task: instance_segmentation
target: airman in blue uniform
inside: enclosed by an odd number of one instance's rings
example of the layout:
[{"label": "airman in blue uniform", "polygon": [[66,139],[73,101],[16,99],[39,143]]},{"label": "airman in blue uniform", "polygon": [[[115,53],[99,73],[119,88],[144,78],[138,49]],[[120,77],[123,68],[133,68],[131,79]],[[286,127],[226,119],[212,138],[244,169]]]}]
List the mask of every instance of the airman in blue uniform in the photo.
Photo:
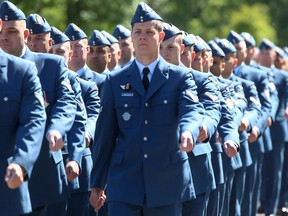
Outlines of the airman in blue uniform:
[{"label": "airman in blue uniform", "polygon": [[236,76],[237,72],[235,67],[237,66],[236,49],[227,39],[222,39],[219,43],[220,48],[224,51],[225,55],[225,63],[226,63],[224,71],[222,72],[222,76],[235,82],[240,83],[244,91],[245,97],[248,103],[247,109],[245,109],[244,114],[240,122],[239,128],[240,140],[240,153],[242,161],[245,165],[241,168],[236,170],[233,185],[231,197],[230,207],[229,214],[234,215],[241,215],[241,207],[245,185],[246,171],[246,167],[249,167],[252,163],[251,155],[249,150],[248,141],[248,136],[247,131],[250,131],[256,124],[260,116],[260,111],[261,105],[259,99],[257,90],[255,84],[251,81],[245,80]]},{"label": "airman in blue uniform", "polygon": [[45,18],[39,15],[40,14],[33,13],[28,16],[26,20],[26,25],[29,32],[30,33],[27,40],[27,45],[30,50],[34,52],[48,53],[51,48],[52,44],[52,41],[50,37],[51,27]]},{"label": "airman in blue uniform", "polygon": [[260,70],[249,66],[245,64],[245,60],[247,56],[247,49],[245,39],[239,34],[232,30],[231,30],[227,38],[235,47],[237,51],[236,56],[238,60],[238,63],[234,74],[244,79],[249,80],[254,82],[257,89],[259,98],[261,105],[261,114],[255,126],[250,130],[248,135],[249,147],[252,158],[252,165],[247,168],[246,173],[246,180],[243,200],[241,210],[241,214],[246,215],[252,215],[252,204],[257,205],[257,203],[252,203],[254,189],[257,177],[257,175],[261,175],[260,169],[262,168],[263,153],[265,152],[264,143],[262,137],[258,138],[259,136],[263,134],[266,128],[268,119],[270,115],[272,107],[270,102],[269,83],[268,77],[266,72]]},{"label": "airman in blue uniform", "polygon": [[131,38],[131,30],[120,24],[118,24],[114,29],[112,33],[113,36],[117,39],[118,39],[121,51],[121,57],[119,60],[119,65],[120,67],[124,67],[130,64],[134,59],[134,49],[133,44]]},{"label": "airman in blue uniform", "polygon": [[[196,86],[188,69],[172,65],[159,56],[159,47],[164,35],[162,28],[162,18],[147,5],[141,1],[138,6],[131,22],[133,43],[135,50],[135,60],[128,66],[114,73],[108,74],[108,78],[103,87],[103,96],[101,100],[103,108],[97,121],[96,140],[95,148],[93,153],[95,158],[92,173],[92,192],[90,200],[95,209],[99,209],[105,200],[104,189],[107,182],[108,211],[110,215],[155,215],[176,216],[181,215],[181,203],[195,197],[195,193],[188,161],[188,157],[185,151],[191,151],[198,136],[203,114],[203,106],[199,103],[196,91]],[[149,67],[149,74],[145,73]],[[141,81],[143,75],[143,86]],[[142,40],[146,41],[145,46]],[[142,75],[143,68],[145,74]]]},{"label": "airman in blue uniform", "polygon": [[108,64],[110,62],[111,58],[111,54],[110,49],[111,45],[108,39],[98,30],[93,30],[92,34],[89,39],[88,42],[89,47],[90,45],[90,51],[87,56],[87,64],[90,69],[98,73],[105,74],[109,73]]},{"label": "airman in blue uniform", "polygon": [[[0,37],[0,45],[3,50],[16,56],[20,56],[35,63],[38,70],[38,74],[42,86],[45,102],[47,121],[45,132],[45,137],[42,144],[40,154],[34,166],[29,183],[29,189],[33,211],[32,215],[43,214],[49,205],[63,205],[68,198],[69,194],[68,185],[61,149],[64,145],[64,137],[71,128],[75,117],[76,109],[75,96],[71,88],[70,82],[67,78],[68,72],[64,59],[54,55],[31,52],[25,45],[25,41],[29,34],[28,29],[26,29],[26,18],[23,12],[10,2],[5,1],[0,4],[0,12],[3,22],[2,31]],[[13,27],[18,29],[18,33],[17,37],[8,30]],[[42,175],[44,171],[46,174]]]},{"label": "airman in blue uniform", "polygon": [[120,57],[121,59],[121,51],[118,39],[117,39],[111,34],[106,31],[102,30],[101,33],[107,38],[111,45],[110,51],[111,53],[111,59],[109,63],[108,64],[108,68],[110,71],[114,71],[115,70],[120,69],[119,62]]},{"label": "airman in blue uniform", "polygon": [[90,81],[95,82],[98,88],[100,94],[101,88],[106,78],[106,76],[98,73],[92,70],[86,65],[87,57],[88,54],[90,50],[88,43],[87,35],[86,35],[84,31],[79,28],[76,24],[72,23],[70,23],[67,27],[64,33],[69,37],[71,46],[73,53],[71,57],[71,61],[69,61],[68,66],[70,70],[77,72],[80,78]]},{"label": "airman in blue uniform", "polygon": [[[80,80],[75,72],[68,70],[68,78],[71,84],[72,89],[75,95],[75,99],[77,103],[77,108],[74,121],[72,126],[65,138],[65,143],[63,148],[61,149],[66,168],[66,172],[69,183],[69,187],[72,192],[80,187],[79,182],[77,177],[79,176],[82,163],[82,156],[85,149],[85,128],[87,117],[85,106],[83,101],[81,88],[80,84]],[[34,51],[41,52],[41,50],[47,52],[51,52],[51,50],[46,50],[45,47],[52,47],[48,45],[52,39],[51,37],[47,38],[47,37],[41,38],[42,33],[46,34],[50,28],[49,35],[51,35],[50,31],[52,30],[51,26],[49,25],[47,21],[43,25],[44,21],[39,23],[39,19],[40,15],[35,14],[30,15],[29,24],[30,35],[37,39],[42,38],[41,43],[40,42]],[[47,210],[47,215],[53,215],[57,214],[61,212],[62,208],[57,206],[49,206]],[[84,200],[83,202],[79,201],[78,206],[73,213],[77,213],[82,212]],[[67,199],[68,206],[64,209],[64,216],[66,211],[65,209],[70,210],[70,204]],[[76,196],[72,196],[69,201],[74,197]],[[86,198],[86,204],[88,200],[88,199]],[[86,168],[84,165],[84,171]],[[88,198],[88,191],[87,193],[87,198]],[[67,212],[68,215],[70,212]],[[45,28],[47,29],[45,32]],[[66,39],[68,38],[66,35]],[[82,174],[86,172],[82,172]]]},{"label": "airman in blue uniform", "polygon": [[[235,154],[226,154],[227,149],[233,149],[233,146],[238,152],[239,148],[239,143],[238,126],[234,119],[234,112],[233,110],[237,109],[233,102],[228,85],[233,83],[223,83],[227,81],[220,77],[221,73],[224,68],[222,64],[224,60],[225,54],[217,44],[213,41],[209,41],[208,44],[211,48],[213,63],[208,71],[209,71],[215,76],[214,78],[217,83],[216,84],[219,89],[221,93],[220,101],[221,103],[221,118],[219,123],[217,127],[217,131],[212,137],[210,141],[213,150],[212,153],[212,161],[216,182],[216,190],[211,191],[208,204],[207,215],[220,215],[224,206],[229,206],[229,198],[224,205],[224,201],[225,193],[227,197],[230,197],[231,192],[232,188],[232,184],[234,175],[234,171],[242,166],[242,162],[239,153]],[[232,142],[230,148],[222,148],[222,144],[229,141]]]},{"label": "airman in blue uniform", "polygon": [[264,184],[265,188],[263,192],[262,200],[264,203],[264,210],[265,214],[276,214],[278,206],[281,186],[282,173],[283,167],[284,155],[285,143],[288,139],[287,126],[287,115],[288,111],[287,107],[288,87],[288,81],[286,72],[278,69],[273,66],[274,62],[275,55],[274,51],[275,45],[271,41],[267,39],[263,39],[259,46],[259,63],[264,66],[272,69],[274,77],[274,82],[278,92],[278,96],[279,102],[276,113],[275,120],[270,128],[272,143],[273,147],[272,151],[268,152],[265,156],[263,168],[265,173],[270,178],[265,178],[266,180]]},{"label": "airman in blue uniform", "polygon": [[[91,152],[89,148],[91,142],[93,143],[95,131],[96,122],[98,117],[100,105],[100,100],[98,96],[98,91],[97,87],[95,83],[78,78],[80,83],[82,96],[85,106],[87,114],[87,119],[85,127],[86,137],[86,147],[83,152],[81,172],[80,176],[78,177],[79,181],[79,187],[71,191],[71,196],[68,202],[67,211],[67,215],[74,215],[76,216],[83,215],[81,216],[88,215],[89,209],[90,180],[90,175],[92,168],[92,163]],[[51,36],[53,42],[52,49],[52,53],[58,54],[64,56],[67,62],[70,60],[69,53],[71,53],[70,46],[70,40],[65,34],[54,27],[52,27]]]},{"label": "airman in blue uniform", "polygon": [[[209,195],[210,191],[216,188],[213,168],[212,170],[211,153],[212,149],[209,142],[210,137],[214,134],[218,123],[220,119],[220,102],[218,98],[220,93],[211,79],[211,75],[204,74],[194,70],[191,71],[197,87],[197,92],[199,100],[203,105],[205,109],[205,115],[203,123],[200,129],[200,133],[192,153],[188,153],[190,166],[193,178],[196,195],[196,199],[183,202],[182,207],[182,216],[195,215],[205,215],[207,208]],[[171,23],[165,23],[164,28],[165,36],[160,46],[160,54],[169,63],[183,67],[185,67],[181,62],[181,53],[184,51],[183,36],[181,31]]]},{"label": "airman in blue uniform", "polygon": [[[46,116],[41,86],[39,79],[37,76],[37,70],[34,64],[28,61],[23,60],[7,54],[0,49],[1,72],[1,83],[0,92],[1,98],[0,107],[1,111],[0,116],[1,120],[0,127],[1,146],[0,185],[0,194],[1,200],[0,207],[2,216],[26,214],[32,211],[28,187],[28,182],[31,178],[34,163],[39,155],[45,127],[46,120]],[[2,25],[2,21],[0,21],[0,26]]]}]

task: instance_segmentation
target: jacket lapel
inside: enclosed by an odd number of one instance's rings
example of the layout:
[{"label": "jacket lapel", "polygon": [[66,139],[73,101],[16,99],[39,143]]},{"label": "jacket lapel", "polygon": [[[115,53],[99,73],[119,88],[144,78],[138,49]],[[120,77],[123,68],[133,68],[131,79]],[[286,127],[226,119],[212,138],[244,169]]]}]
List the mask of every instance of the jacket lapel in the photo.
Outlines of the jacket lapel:
[{"label": "jacket lapel", "polygon": [[[148,90],[146,97],[146,101],[147,100],[154,95],[157,91],[169,78],[169,68],[167,65],[167,64],[163,58],[160,58],[160,59],[153,73],[153,74]],[[144,90],[144,87],[143,88]]]},{"label": "jacket lapel", "polygon": [[[127,77],[128,83],[130,83],[132,88],[141,95],[144,96],[146,93],[141,79],[139,70],[134,60],[133,62],[129,67],[127,70]],[[127,83],[122,83],[125,84]]]}]

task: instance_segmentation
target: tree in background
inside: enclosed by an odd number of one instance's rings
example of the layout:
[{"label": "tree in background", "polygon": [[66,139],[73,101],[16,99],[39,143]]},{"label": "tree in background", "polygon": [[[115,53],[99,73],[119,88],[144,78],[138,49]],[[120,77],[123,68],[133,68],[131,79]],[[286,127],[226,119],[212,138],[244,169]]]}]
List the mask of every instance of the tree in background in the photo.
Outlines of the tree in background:
[{"label": "tree in background", "polygon": [[[288,7],[288,0],[282,0],[273,1],[267,0],[197,0],[146,0],[145,2],[158,12],[162,16],[165,21],[171,22],[181,29],[193,34],[198,35],[207,40],[217,37],[226,37],[231,28],[237,32],[247,31],[253,35],[258,43],[265,37],[270,39],[280,46],[284,46],[288,44],[288,13],[285,11]],[[32,1],[18,0],[10,0],[23,10],[27,16],[31,13],[37,13],[46,18],[49,23],[64,31],[69,22],[73,22],[80,26],[89,36],[94,29],[104,30],[111,32],[117,24],[122,24],[130,29],[130,21],[134,11],[139,1],[133,0],[55,0],[36,0]]]}]

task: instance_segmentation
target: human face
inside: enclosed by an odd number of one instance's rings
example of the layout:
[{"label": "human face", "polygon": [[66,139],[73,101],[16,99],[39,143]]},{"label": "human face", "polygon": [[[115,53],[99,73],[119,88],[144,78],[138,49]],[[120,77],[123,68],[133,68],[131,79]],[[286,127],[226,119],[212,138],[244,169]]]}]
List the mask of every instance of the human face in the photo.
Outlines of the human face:
[{"label": "human face", "polygon": [[223,72],[222,70],[222,76],[225,78],[227,78],[231,76],[235,67],[236,67],[236,66],[238,62],[236,57],[235,59],[235,53],[230,53],[226,54],[226,55],[224,59],[225,65]]},{"label": "human face", "polygon": [[192,66],[192,47],[188,46],[190,47],[185,47],[183,53],[181,55],[181,61],[186,67],[191,68]]},{"label": "human face", "polygon": [[65,58],[67,65],[71,59],[72,53],[70,46],[70,42],[68,41],[66,42],[54,45],[52,45],[51,53],[54,54],[61,56],[63,56]]},{"label": "human face", "polygon": [[87,56],[87,64],[90,69],[95,71],[99,73],[102,73],[105,69],[106,71],[109,62],[111,58],[110,48],[107,46],[90,46],[90,51]]},{"label": "human face", "polygon": [[28,36],[27,45],[29,48],[31,50],[35,52],[46,53],[48,53],[52,46],[52,40],[50,37],[50,32],[43,32],[45,33],[35,34],[31,34]]},{"label": "human face", "polygon": [[285,58],[279,56],[278,55],[275,59],[274,63],[275,67],[281,70],[286,70],[286,65]]},{"label": "human face", "polygon": [[275,51],[271,49],[269,50],[260,50],[258,56],[258,60],[261,65],[265,66],[270,68],[274,62],[274,60],[276,56]]},{"label": "human face", "polygon": [[213,60],[212,53],[211,51],[205,51],[205,59],[206,59],[203,65],[203,72],[210,72],[211,65],[213,64]]},{"label": "human face", "polygon": [[203,51],[199,51],[201,52],[196,53],[195,59],[192,62],[192,68],[201,72],[203,72],[204,59],[203,55]]},{"label": "human face", "polygon": [[68,65],[70,69],[74,70],[74,71],[79,69],[83,67],[86,63],[87,57],[88,51],[89,53],[89,48],[88,44],[87,39],[79,39],[81,40],[72,41],[70,42],[72,54],[71,60]]},{"label": "human face", "polygon": [[118,65],[119,60],[121,57],[121,52],[120,48],[119,43],[116,43],[112,44],[110,49],[111,55],[111,59],[109,63],[108,64],[108,69],[111,70],[117,65]]},{"label": "human face", "polygon": [[163,58],[168,62],[175,65],[179,65],[181,60],[180,61],[181,53],[184,47],[182,47],[181,39],[177,39],[182,35],[176,35],[164,41],[160,44],[160,53]]},{"label": "human face", "polygon": [[122,54],[120,59],[119,62],[122,65],[126,64],[128,62],[132,59],[134,51],[133,45],[131,37],[129,37],[125,39],[119,41],[119,44],[121,51]]},{"label": "human face", "polygon": [[213,56],[213,63],[210,68],[210,72],[214,74],[215,76],[219,77],[221,74],[225,66],[224,59],[223,57],[217,56]]},{"label": "human face", "polygon": [[25,20],[18,20],[16,21],[2,21],[2,27],[0,33],[0,47],[6,52],[13,55],[18,56],[18,57],[22,55],[23,50],[25,46],[25,43],[29,34],[28,28],[27,30],[26,28],[26,24]]},{"label": "human face", "polygon": [[254,54],[254,47],[250,46],[248,47],[247,48],[247,55],[245,59],[245,63],[248,65],[250,65],[251,62],[253,58]]},{"label": "human face", "polygon": [[236,57],[238,60],[238,65],[239,65],[243,62],[244,62],[245,59],[247,55],[247,50],[245,41],[241,41],[239,42],[234,44],[235,47],[237,51],[236,53]]},{"label": "human face", "polygon": [[157,59],[159,55],[159,48],[165,34],[163,31],[159,32],[156,28],[156,24],[152,21],[148,21],[148,22],[139,23],[135,23],[132,30],[132,38],[133,44],[135,51],[135,56],[142,64],[147,65]]}]

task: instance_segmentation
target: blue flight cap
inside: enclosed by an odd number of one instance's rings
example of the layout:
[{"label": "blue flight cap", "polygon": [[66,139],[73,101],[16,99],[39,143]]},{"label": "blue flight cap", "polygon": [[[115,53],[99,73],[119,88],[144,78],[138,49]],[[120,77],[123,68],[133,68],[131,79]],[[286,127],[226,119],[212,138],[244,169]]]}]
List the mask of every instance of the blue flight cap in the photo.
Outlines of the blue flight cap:
[{"label": "blue flight cap", "polygon": [[200,36],[196,36],[198,40],[200,40],[202,44],[203,42],[204,47],[205,45],[205,50],[210,51],[212,51],[210,47],[206,42],[206,41],[203,40]]},{"label": "blue flight cap", "polygon": [[165,32],[165,36],[163,40],[163,41],[167,40],[172,37],[176,35],[182,34],[182,31],[181,31],[175,26],[171,23],[164,23],[163,28],[164,26],[163,31]]},{"label": "blue flight cap", "polygon": [[218,43],[217,43],[220,48],[222,49],[225,54],[226,55],[230,53],[236,53],[236,49],[232,43],[226,39],[221,39],[221,41],[220,39]]},{"label": "blue flight cap", "polygon": [[227,40],[231,42],[233,44],[235,44],[241,41],[244,41],[244,39],[241,35],[236,32],[232,30],[231,30],[228,35],[227,38]]},{"label": "blue flight cap", "polygon": [[26,17],[24,13],[15,5],[12,2],[8,1],[3,1],[0,5],[0,18],[4,21],[26,20]]},{"label": "blue flight cap", "polygon": [[194,37],[193,37],[189,34],[186,32],[184,32],[184,36],[183,43],[185,47],[192,46],[196,45],[195,44],[195,37],[193,34]]},{"label": "blue flight cap", "polygon": [[131,21],[131,25],[133,25],[135,23],[145,22],[153,20],[158,20],[163,21],[163,19],[151,8],[146,3],[142,2],[141,1],[138,5],[134,15]]},{"label": "blue flight cap", "polygon": [[121,40],[123,40],[130,37],[131,35],[131,31],[127,28],[122,25],[118,24],[114,29],[112,33],[113,36],[120,41]]},{"label": "blue flight cap", "polygon": [[108,46],[110,47],[111,45],[107,38],[98,30],[94,30],[88,41],[88,45],[93,46]]},{"label": "blue flight cap", "polygon": [[119,42],[114,36],[107,32],[103,30],[100,32],[107,38],[111,45]]},{"label": "blue flight cap", "polygon": [[275,46],[273,42],[272,42],[268,39],[264,38],[261,42],[258,47],[260,51],[261,50],[270,50],[275,48]]},{"label": "blue flight cap", "polygon": [[246,46],[249,47],[255,47],[256,43],[255,39],[254,38],[250,33],[246,32],[242,32],[240,35],[243,37],[246,43]]},{"label": "blue flight cap", "polygon": [[212,56],[216,56],[225,57],[225,53],[223,51],[217,44],[214,40],[210,40],[208,43],[208,44],[210,47],[212,51]]},{"label": "blue flight cap", "polygon": [[277,46],[275,46],[275,51],[278,57],[286,58],[287,56],[287,55],[283,49]]},{"label": "blue flight cap", "polygon": [[194,51],[197,53],[201,51],[205,50],[205,45],[201,39],[200,40],[199,36],[195,36],[196,41],[195,39]]},{"label": "blue flight cap", "polygon": [[64,33],[68,36],[71,41],[73,41],[87,38],[87,36],[83,30],[79,28],[76,24],[72,23],[70,23],[67,27]]},{"label": "blue flight cap", "polygon": [[51,33],[50,37],[52,38],[52,43],[53,45],[60,44],[65,42],[70,41],[69,37],[62,32],[58,29],[56,27],[52,26],[51,29]]},{"label": "blue flight cap", "polygon": [[51,27],[44,17],[41,16],[35,13],[29,15],[26,20],[27,29],[29,30],[30,34],[40,34],[45,32],[49,32],[51,31]]}]

